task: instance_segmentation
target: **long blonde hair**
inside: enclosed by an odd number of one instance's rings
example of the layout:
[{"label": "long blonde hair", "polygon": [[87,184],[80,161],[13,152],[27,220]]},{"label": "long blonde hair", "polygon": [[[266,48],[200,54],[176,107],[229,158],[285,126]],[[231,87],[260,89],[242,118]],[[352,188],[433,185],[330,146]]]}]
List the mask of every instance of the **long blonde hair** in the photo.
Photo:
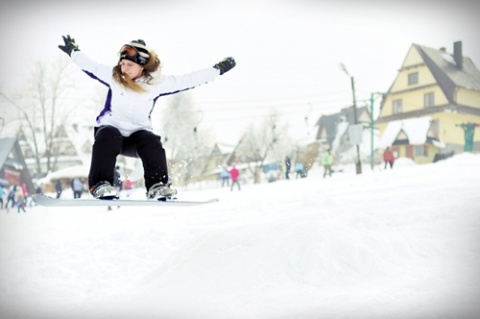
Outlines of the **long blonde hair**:
[{"label": "long blonde hair", "polygon": [[[132,90],[136,92],[145,92],[146,90],[142,87],[134,80],[124,76],[121,71],[120,59],[117,64],[113,69],[112,74],[115,81],[126,88]],[[152,50],[153,51],[149,51],[150,56],[148,62],[143,66],[142,77],[146,78],[146,83],[150,85],[150,81],[154,79],[153,78],[152,73],[159,71],[161,68],[161,63],[156,52]]]}]

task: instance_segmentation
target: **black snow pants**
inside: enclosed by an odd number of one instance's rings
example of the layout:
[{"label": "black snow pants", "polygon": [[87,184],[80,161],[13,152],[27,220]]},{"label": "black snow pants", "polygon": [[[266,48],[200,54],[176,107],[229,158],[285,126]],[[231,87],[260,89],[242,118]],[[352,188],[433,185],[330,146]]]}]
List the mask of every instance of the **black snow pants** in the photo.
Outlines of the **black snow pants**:
[{"label": "black snow pants", "polygon": [[88,182],[89,182],[89,188],[91,188],[101,181],[107,181],[113,185],[114,179],[114,171],[116,164],[116,159],[119,154],[131,157],[139,157],[142,162],[144,170],[145,185],[147,190],[156,183],[160,182],[167,184],[169,180],[167,165],[166,154],[161,142],[161,138],[150,131],[142,130],[135,132],[128,137],[123,137],[120,133],[118,129],[112,126],[103,126],[95,128],[95,140],[93,146],[91,163]]}]

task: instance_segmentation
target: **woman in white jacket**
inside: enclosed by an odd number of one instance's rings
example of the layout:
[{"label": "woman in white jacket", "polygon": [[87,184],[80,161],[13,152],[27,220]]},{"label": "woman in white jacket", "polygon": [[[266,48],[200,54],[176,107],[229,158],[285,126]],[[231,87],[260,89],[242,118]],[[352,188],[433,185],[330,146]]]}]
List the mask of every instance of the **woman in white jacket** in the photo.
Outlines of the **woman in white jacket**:
[{"label": "woman in white jacket", "polygon": [[233,68],[236,64],[234,58],[226,58],[213,66],[180,76],[158,76],[161,66],[159,58],[155,52],[147,47],[143,40],[135,40],[122,46],[119,52],[119,63],[114,67],[98,64],[80,51],[73,38],[68,35],[63,37],[64,45],[59,45],[60,49],[69,55],[74,63],[90,76],[108,87],[108,91],[104,107],[96,119],[95,136],[88,182],[90,191],[95,198],[104,199],[119,198],[113,183],[113,174],[116,163],[116,157],[120,154],[128,156],[138,156],[142,161],[144,169],[145,184],[147,192],[147,198],[158,199],[168,198],[176,194],[176,190],[171,188],[167,166],[166,154],[161,142],[161,138],[153,133],[150,116],[158,98],[190,89],[213,80],[217,77]]}]

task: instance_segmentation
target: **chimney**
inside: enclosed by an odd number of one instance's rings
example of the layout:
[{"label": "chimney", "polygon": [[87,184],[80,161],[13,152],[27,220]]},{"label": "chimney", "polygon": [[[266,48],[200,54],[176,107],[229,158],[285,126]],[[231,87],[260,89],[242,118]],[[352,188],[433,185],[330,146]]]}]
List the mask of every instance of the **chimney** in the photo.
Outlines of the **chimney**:
[{"label": "chimney", "polygon": [[461,41],[457,41],[455,42],[454,43],[454,47],[453,56],[454,60],[456,63],[457,67],[461,70],[463,69],[463,60],[462,47],[462,43]]}]

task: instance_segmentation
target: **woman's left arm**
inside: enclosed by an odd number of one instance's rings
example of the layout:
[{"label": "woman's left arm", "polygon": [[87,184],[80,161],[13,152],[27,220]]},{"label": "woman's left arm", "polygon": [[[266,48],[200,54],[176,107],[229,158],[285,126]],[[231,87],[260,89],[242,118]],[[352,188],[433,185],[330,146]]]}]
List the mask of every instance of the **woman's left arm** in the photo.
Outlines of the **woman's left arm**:
[{"label": "woman's left arm", "polygon": [[159,94],[164,95],[173,94],[182,91],[192,89],[203,84],[205,84],[214,80],[220,75],[218,69],[211,67],[205,69],[199,70],[188,74],[177,76],[167,75],[163,77],[158,87],[160,91]]},{"label": "woman's left arm", "polygon": [[191,89],[214,80],[219,76],[227,72],[236,66],[236,61],[232,57],[228,57],[215,64],[213,67],[202,69],[185,75],[179,76],[165,76],[162,80],[160,85],[162,92],[159,93],[163,95],[171,94],[186,90]]}]

